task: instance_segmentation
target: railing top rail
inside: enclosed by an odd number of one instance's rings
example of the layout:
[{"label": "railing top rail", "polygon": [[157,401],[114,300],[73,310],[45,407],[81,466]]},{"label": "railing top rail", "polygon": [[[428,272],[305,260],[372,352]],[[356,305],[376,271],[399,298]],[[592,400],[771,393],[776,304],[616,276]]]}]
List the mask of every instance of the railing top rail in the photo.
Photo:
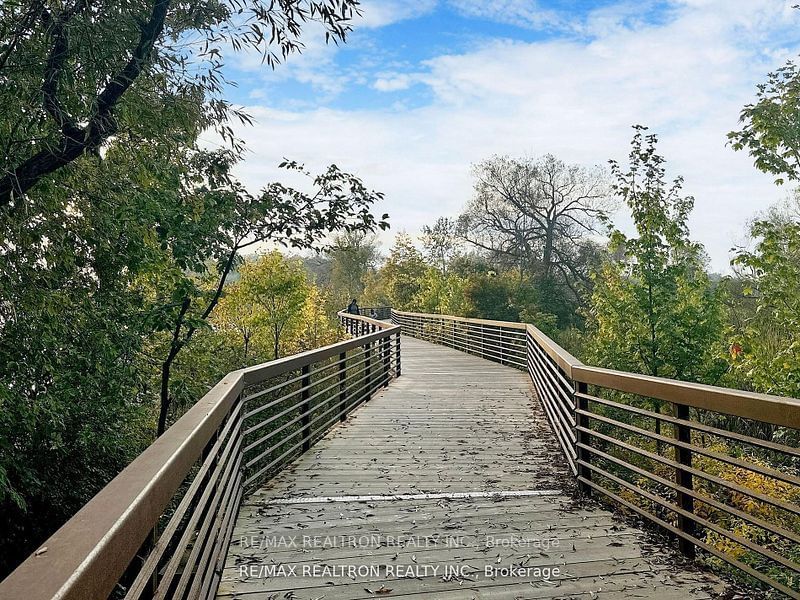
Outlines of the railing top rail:
[{"label": "railing top rail", "polygon": [[243,388],[242,372],[233,372],[225,377],[96,495],[9,576],[0,583],[0,596],[12,598],[53,598],[76,599],[107,597],[161,515],[193,464],[220,425]]},{"label": "railing top rail", "polygon": [[536,341],[545,352],[561,367],[568,377],[572,378],[574,373],[574,369],[583,365],[583,363],[555,342],[540,330],[531,324],[526,324],[527,331]]},{"label": "railing top rail", "polygon": [[522,330],[532,335],[543,349],[565,372],[570,377],[573,368],[584,364],[560,346],[540,330],[533,325],[524,323],[461,317],[450,315],[428,314],[393,310],[394,313],[403,316],[428,318],[432,317],[460,322]]},{"label": "railing top rail", "polygon": [[487,325],[506,328],[524,330],[527,324],[517,322],[492,320],[472,318],[453,316],[453,315],[421,313],[393,310],[394,313],[404,316],[412,316],[430,318],[435,318],[470,323]]},{"label": "railing top rail", "polygon": [[582,365],[573,369],[573,379],[587,384],[685,405],[695,408],[707,410],[792,428],[800,429],[800,399],[765,394],[639,374],[591,366]]},{"label": "railing top rail", "polygon": [[295,370],[362,345],[368,342],[376,341],[401,330],[400,327],[386,322],[344,312],[338,312],[339,316],[351,317],[374,325],[379,328],[376,332],[363,335],[358,337],[282,358],[241,370],[246,385],[253,385],[282,373]]},{"label": "railing top rail", "polygon": [[530,324],[457,317],[447,315],[394,311],[395,315],[442,319],[520,329],[525,328],[547,354],[563,369],[567,376],[574,381],[681,404],[692,407],[792,428],[800,429],[800,399],[790,398],[645,375],[586,365],[569,353],[536,327]]},{"label": "railing top rail", "polygon": [[345,310],[337,312],[337,316],[341,318],[350,318],[373,325],[381,329],[397,328],[398,327],[386,321],[373,318],[363,315],[348,312]]},{"label": "railing top rail", "polygon": [[78,599],[107,597],[112,591],[204,449],[225,419],[244,388],[286,372],[296,371],[303,367],[399,332],[401,327],[365,317],[350,314],[346,315],[375,325],[378,331],[320,348],[231,372],[220,381],[161,436],[148,447],[42,545],[38,553],[33,554],[5,579],[0,582],[0,597],[13,597]]}]

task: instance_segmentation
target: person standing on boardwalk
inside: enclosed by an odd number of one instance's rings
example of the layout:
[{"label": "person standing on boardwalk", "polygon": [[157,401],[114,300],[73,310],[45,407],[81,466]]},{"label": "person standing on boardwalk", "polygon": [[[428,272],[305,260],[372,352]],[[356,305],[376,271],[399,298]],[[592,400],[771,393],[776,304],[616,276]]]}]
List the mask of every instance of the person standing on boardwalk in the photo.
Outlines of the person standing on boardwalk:
[{"label": "person standing on boardwalk", "polygon": [[348,313],[353,314],[360,314],[359,306],[358,305],[356,299],[352,299],[351,303],[349,304],[347,309]]}]

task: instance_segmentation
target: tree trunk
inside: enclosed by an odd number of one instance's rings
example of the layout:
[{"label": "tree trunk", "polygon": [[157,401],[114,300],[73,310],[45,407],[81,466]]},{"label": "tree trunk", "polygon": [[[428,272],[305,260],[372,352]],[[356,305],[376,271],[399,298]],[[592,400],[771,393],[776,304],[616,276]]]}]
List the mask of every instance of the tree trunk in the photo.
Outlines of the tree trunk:
[{"label": "tree trunk", "polygon": [[160,399],[160,409],[157,430],[157,437],[163,434],[166,429],[166,424],[170,406],[169,385],[171,367],[177,352],[171,352],[167,359],[162,365],[161,376]]}]

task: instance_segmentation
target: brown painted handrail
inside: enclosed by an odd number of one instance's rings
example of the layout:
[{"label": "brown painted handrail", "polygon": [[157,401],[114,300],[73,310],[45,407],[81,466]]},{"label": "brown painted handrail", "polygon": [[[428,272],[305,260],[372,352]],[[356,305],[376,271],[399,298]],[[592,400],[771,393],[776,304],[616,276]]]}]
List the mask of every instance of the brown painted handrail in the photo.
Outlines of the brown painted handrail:
[{"label": "brown painted handrail", "polygon": [[[106,600],[116,587],[128,598],[148,597],[193,599],[213,597],[240,500],[250,481],[254,485],[309,447],[356,406],[400,374],[399,326],[355,315],[344,315],[343,322],[364,324],[359,336],[331,345],[229,373],[0,584],[0,598],[12,600]],[[170,505],[178,505],[165,527],[156,533],[170,535],[168,540],[153,535]],[[273,407],[292,421],[282,424],[264,408]],[[254,428],[252,420],[257,417],[271,424],[271,428]],[[277,380],[276,384],[246,396],[249,389]],[[247,433],[256,430],[269,435],[258,438]],[[183,497],[176,496],[184,485],[188,485]],[[136,556],[147,555],[142,563]]]},{"label": "brown painted handrail", "polygon": [[408,312],[393,310],[394,315],[400,316],[446,320],[452,322],[473,324],[501,328],[525,330],[533,337],[541,348],[564,372],[567,377],[575,382],[587,384],[668,401],[673,401],[696,408],[762,421],[777,425],[800,429],[800,399],[791,398],[651,376],[586,365],[573,356],[532,324],[461,317],[445,315]]},{"label": "brown painted handrail", "polygon": [[[403,328],[403,333],[527,371],[565,458],[585,494],[597,493],[645,518],[677,537],[681,550],[693,557],[696,547],[727,562],[743,572],[793,598],[800,598],[800,566],[787,549],[800,542],[800,528],[791,524],[800,519],[800,505],[794,500],[800,493],[800,476],[796,473],[800,449],[781,442],[785,438],[765,439],[748,430],[761,431],[766,424],[795,430],[785,439],[800,436],[800,400],[644,375],[583,364],[531,324],[398,311],[393,311],[392,320]],[[703,535],[703,530],[722,537],[757,557],[753,562],[721,550]],[[760,534],[749,537],[730,523],[742,522]],[[718,475],[714,464],[722,466],[733,478]],[[668,404],[650,408],[651,398]],[[672,470],[674,481],[663,476]]]},{"label": "brown painted handrail", "polygon": [[107,598],[150,532],[185,477],[238,398],[243,387],[243,374],[237,371],[229,374],[118,475],[10,575],[0,583],[0,597],[6,599],[39,599],[52,598],[81,600]]}]

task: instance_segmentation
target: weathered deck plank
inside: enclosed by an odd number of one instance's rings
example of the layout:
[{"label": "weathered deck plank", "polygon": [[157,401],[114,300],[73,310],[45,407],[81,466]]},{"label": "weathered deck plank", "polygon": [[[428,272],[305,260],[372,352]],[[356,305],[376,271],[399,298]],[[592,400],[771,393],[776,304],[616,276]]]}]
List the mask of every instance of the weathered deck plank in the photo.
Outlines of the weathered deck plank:
[{"label": "weathered deck plank", "polygon": [[[647,550],[644,535],[603,510],[577,506],[565,487],[566,473],[548,425],[524,373],[429,343],[403,338],[403,376],[349,418],[296,463],[243,502],[218,593],[218,598],[265,599],[408,597],[425,598],[709,598],[720,585],[714,578],[694,573],[682,573],[665,558]],[[387,495],[474,494],[472,498],[387,499]],[[539,495],[486,498],[487,493],[531,492]],[[370,500],[341,498],[321,502],[322,497],[377,495]],[[528,567],[528,572],[487,572],[510,567]]]}]

